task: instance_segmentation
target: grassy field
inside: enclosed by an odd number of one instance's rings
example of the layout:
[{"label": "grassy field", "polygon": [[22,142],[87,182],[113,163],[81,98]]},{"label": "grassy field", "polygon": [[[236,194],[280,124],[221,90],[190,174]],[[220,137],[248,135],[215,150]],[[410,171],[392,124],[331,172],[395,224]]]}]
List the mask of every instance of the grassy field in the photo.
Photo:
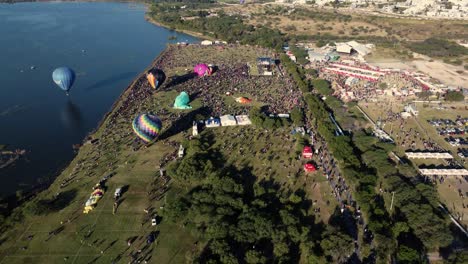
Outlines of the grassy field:
[{"label": "grassy field", "polygon": [[318,8],[305,5],[291,7],[291,6],[274,3],[264,5],[260,4],[238,5],[221,6],[226,13],[241,14],[248,17],[248,22],[253,25],[263,24],[275,28],[280,29],[287,34],[296,35],[306,35],[329,34],[343,37],[347,36],[354,37],[394,37],[398,39],[413,41],[419,41],[433,36],[450,39],[454,37],[462,39],[467,37],[466,32],[466,21],[454,21],[401,18],[382,16],[378,16],[349,9],[332,9]]},{"label": "grassy field", "polygon": [[[161,215],[162,208],[187,190],[182,183],[172,180],[166,181],[160,176],[159,169],[167,164],[175,154],[179,145],[186,141],[190,133],[191,119],[206,106],[202,95],[191,101],[192,109],[184,111],[172,109],[171,105],[178,92],[183,89],[192,95],[199,90],[198,85],[203,83],[227,90],[233,89],[233,83],[219,83],[215,77],[198,78],[182,81],[178,79],[189,71],[194,63],[202,61],[219,65],[221,69],[217,74],[221,74],[238,64],[253,63],[258,55],[271,55],[268,50],[244,46],[234,46],[224,49],[213,47],[190,46],[183,48],[171,46],[153,64],[164,69],[168,78],[159,91],[152,92],[143,75],[138,76],[124,93],[98,129],[90,137],[96,141],[83,144],[75,158],[48,189],[16,211],[22,215],[21,219],[13,224],[0,237],[0,263],[129,263],[132,254],[151,263],[184,263],[203,248],[204,241],[199,241],[181,224],[170,224],[160,217],[158,226],[151,226],[151,218],[153,214]],[[201,137],[212,136],[211,150],[218,151],[228,158],[227,162],[257,179],[273,179],[286,188],[295,189],[307,185],[307,195],[321,211],[316,220],[326,222],[335,209],[336,203],[327,182],[320,171],[306,176],[302,170],[303,160],[297,160],[295,152],[295,138],[290,133],[291,127],[286,127],[272,132],[250,126],[240,127],[223,127],[207,129],[201,133]],[[131,129],[131,121],[136,114],[150,111],[156,113],[165,124],[159,140],[148,146],[134,143],[135,137]],[[259,77],[246,77],[242,82],[243,87],[254,83],[259,93],[283,96],[276,90],[286,86],[286,79],[275,77],[269,80],[257,81]],[[113,174],[104,184],[106,192],[95,208],[88,214],[82,213],[84,203],[92,192],[92,187],[108,174]],[[240,106],[229,96],[219,95],[229,113],[248,111],[250,106]],[[114,215],[113,210],[115,200],[113,196],[115,189],[124,185],[125,189]],[[45,208],[34,208],[38,201],[45,201],[52,206]],[[156,237],[155,243],[146,244],[147,237],[152,232]],[[265,105],[260,94],[254,104]],[[240,95],[250,95],[240,88],[236,91]],[[129,240],[133,241],[130,247],[126,244]]]}]

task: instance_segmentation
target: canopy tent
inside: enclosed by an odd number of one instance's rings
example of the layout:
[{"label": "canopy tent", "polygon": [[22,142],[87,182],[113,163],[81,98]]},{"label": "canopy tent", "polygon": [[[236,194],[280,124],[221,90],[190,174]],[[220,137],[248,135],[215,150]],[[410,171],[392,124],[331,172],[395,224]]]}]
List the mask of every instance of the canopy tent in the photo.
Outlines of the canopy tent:
[{"label": "canopy tent", "polygon": [[237,125],[237,122],[234,116],[232,115],[224,115],[220,117],[221,125],[224,126],[233,126]]},{"label": "canopy tent", "polygon": [[316,167],[312,164],[310,163],[306,163],[304,166],[305,173],[306,172],[314,172],[316,171]]},{"label": "canopy tent", "polygon": [[219,118],[210,117],[210,119],[206,120],[205,123],[206,127],[217,127],[221,126],[221,122]]},{"label": "canopy tent", "polygon": [[184,91],[183,90],[176,98],[174,104],[174,108],[179,109],[190,109],[193,108],[189,105],[188,104],[190,101],[189,95]]},{"label": "canopy tent", "polygon": [[305,146],[303,149],[302,154],[303,158],[309,159],[312,158],[313,153],[312,152],[312,148],[309,146]]},{"label": "canopy tent", "polygon": [[248,115],[239,115],[235,116],[238,125],[250,125],[252,124],[250,119],[249,119]]}]

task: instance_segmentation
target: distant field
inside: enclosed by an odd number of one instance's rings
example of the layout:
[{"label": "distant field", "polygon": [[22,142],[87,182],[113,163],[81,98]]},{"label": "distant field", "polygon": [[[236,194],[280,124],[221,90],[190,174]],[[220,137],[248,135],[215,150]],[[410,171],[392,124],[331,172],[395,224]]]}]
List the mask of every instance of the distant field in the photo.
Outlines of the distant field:
[{"label": "distant field", "polygon": [[464,39],[468,38],[468,34],[466,31],[467,22],[454,20],[435,20],[403,18],[398,18],[382,16],[353,12],[348,9],[335,10],[312,7],[305,5],[292,7],[292,6],[277,4],[268,4],[264,5],[256,4],[251,4],[244,6],[237,5],[223,6],[222,9],[231,13],[239,13],[245,15],[251,15],[248,19],[249,23],[253,25],[261,24],[280,29],[287,34],[304,35],[329,34],[341,37],[347,36],[354,37],[392,37],[412,41],[419,41],[431,37]]}]

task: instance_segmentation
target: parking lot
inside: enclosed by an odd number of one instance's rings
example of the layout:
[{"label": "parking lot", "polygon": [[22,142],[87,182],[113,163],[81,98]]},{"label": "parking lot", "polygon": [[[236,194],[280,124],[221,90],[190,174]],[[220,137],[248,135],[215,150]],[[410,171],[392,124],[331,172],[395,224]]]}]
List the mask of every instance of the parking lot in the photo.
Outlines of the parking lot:
[{"label": "parking lot", "polygon": [[446,119],[428,119],[427,122],[432,126],[436,128],[437,133],[441,136],[445,136],[444,139],[450,146],[454,147],[458,147],[457,151],[457,155],[461,158],[468,158],[468,142],[468,137],[463,136],[468,134],[468,118],[466,117],[457,116],[454,120],[445,118]]}]

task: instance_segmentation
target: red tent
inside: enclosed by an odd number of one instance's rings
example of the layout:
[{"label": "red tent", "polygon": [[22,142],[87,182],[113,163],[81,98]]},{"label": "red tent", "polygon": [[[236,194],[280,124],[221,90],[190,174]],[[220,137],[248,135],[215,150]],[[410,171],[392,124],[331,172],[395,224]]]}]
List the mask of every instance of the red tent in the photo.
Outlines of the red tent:
[{"label": "red tent", "polygon": [[306,163],[304,166],[305,173],[306,172],[312,172],[316,171],[316,167],[312,164],[310,163]]},{"label": "red tent", "polygon": [[303,158],[309,159],[312,158],[313,153],[312,152],[312,148],[309,146],[305,146],[303,149],[302,154]]}]

